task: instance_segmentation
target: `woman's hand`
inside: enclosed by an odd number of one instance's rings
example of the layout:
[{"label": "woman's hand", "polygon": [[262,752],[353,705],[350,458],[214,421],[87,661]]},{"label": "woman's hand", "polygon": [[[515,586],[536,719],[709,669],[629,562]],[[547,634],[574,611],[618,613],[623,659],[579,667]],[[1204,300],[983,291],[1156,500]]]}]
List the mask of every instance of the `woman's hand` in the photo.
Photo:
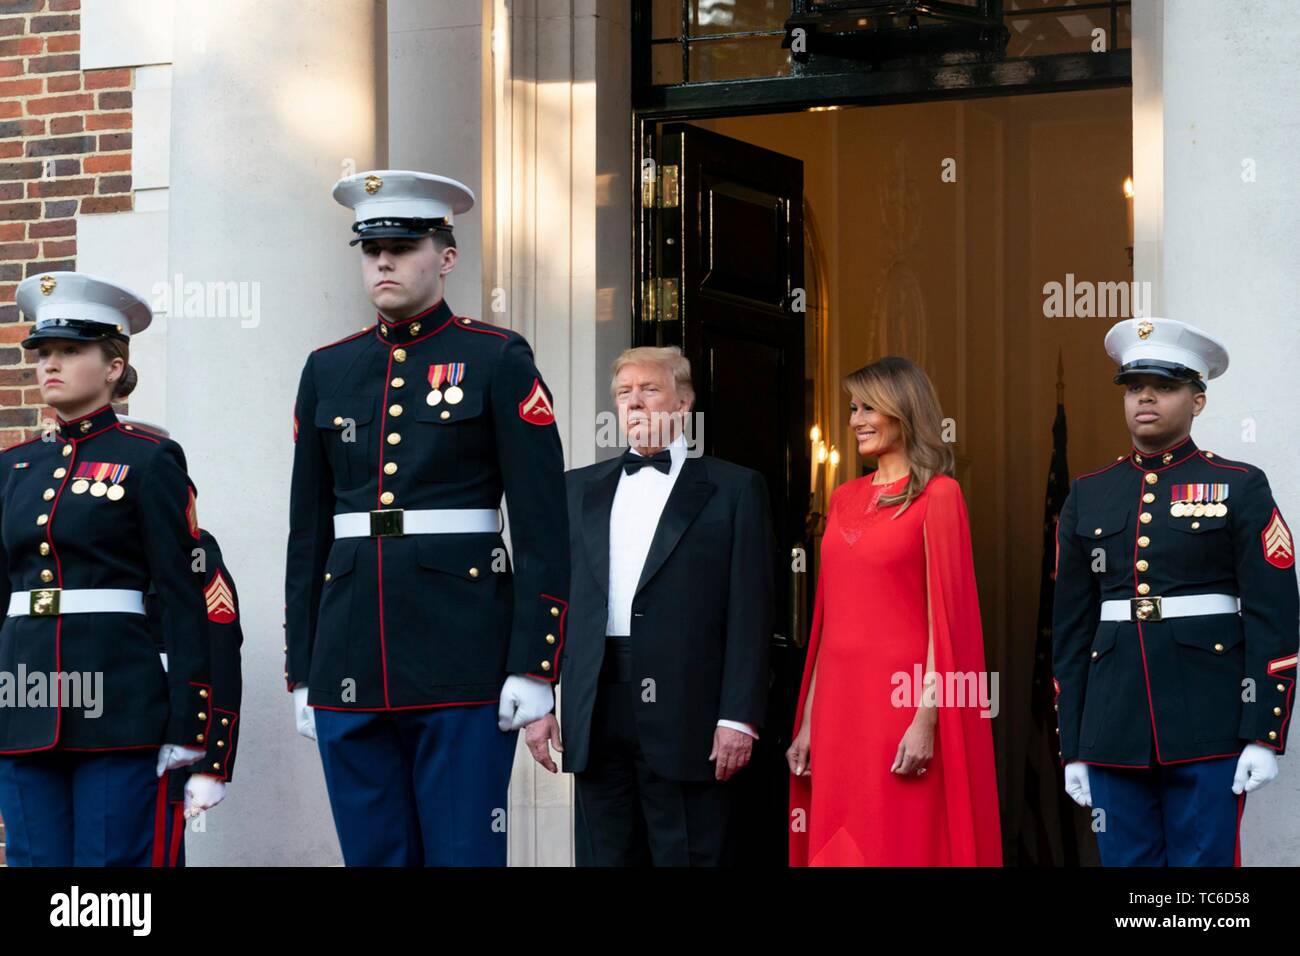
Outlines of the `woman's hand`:
[{"label": "woman's hand", "polygon": [[933,755],[935,728],[937,721],[937,711],[931,707],[920,707],[909,727],[901,739],[891,772],[903,775],[924,775]]},{"label": "woman's hand", "polygon": [[810,729],[811,721],[805,716],[799,731],[791,745],[786,752],[786,758],[791,774],[798,776],[811,775],[810,754]]}]

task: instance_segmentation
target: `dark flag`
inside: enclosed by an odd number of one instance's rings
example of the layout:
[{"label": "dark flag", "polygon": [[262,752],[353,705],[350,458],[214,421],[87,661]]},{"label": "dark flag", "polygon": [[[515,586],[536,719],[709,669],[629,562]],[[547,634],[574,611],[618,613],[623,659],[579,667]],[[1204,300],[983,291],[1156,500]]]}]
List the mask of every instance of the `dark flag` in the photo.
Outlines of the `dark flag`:
[{"label": "dark flag", "polygon": [[1052,669],[1052,625],[1056,556],[1056,532],[1059,515],[1069,491],[1066,417],[1063,402],[1063,362],[1058,354],[1057,409],[1053,426],[1053,448],[1045,495],[1039,601],[1032,684],[1030,733],[1026,749],[1022,811],[1018,839],[1018,861],[1021,866],[1079,865],[1074,802],[1064,793],[1055,729]]}]

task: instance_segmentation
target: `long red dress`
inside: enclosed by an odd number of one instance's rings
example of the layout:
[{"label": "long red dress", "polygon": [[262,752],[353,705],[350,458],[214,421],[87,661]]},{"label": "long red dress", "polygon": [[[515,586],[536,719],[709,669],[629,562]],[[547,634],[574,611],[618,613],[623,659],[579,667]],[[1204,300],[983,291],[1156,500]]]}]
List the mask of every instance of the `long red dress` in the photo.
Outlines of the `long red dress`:
[{"label": "long red dress", "polygon": [[900,491],[905,480],[877,487],[870,474],[842,485],[833,493],[823,543],[811,638],[795,722],[798,734],[814,662],[817,666],[809,755],[811,774],[791,778],[791,866],[860,866],[1001,865],[1001,838],[991,726],[977,695],[969,695],[964,706],[938,706],[933,756],[924,776],[891,773],[900,742],[916,711],[910,691],[901,706],[898,695],[925,669],[929,636],[927,613],[933,624],[934,670],[938,675],[984,675],[984,652],[966,508],[959,484],[949,476],[935,476],[905,511],[876,505],[879,495]]}]

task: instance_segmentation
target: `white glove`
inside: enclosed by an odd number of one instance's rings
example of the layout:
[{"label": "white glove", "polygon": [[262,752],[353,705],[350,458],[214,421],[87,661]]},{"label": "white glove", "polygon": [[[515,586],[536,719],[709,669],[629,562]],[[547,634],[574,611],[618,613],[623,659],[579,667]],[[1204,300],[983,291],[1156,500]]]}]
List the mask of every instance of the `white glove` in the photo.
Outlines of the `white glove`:
[{"label": "white glove", "polygon": [[554,708],[554,696],[550,683],[541,679],[522,675],[510,675],[503,684],[498,713],[498,726],[503,732],[515,730],[544,716]]},{"label": "white glove", "polygon": [[303,686],[293,689],[293,697],[297,730],[299,734],[312,740],[317,740],[314,716],[314,709],[308,705],[308,687]]},{"label": "white glove", "polygon": [[161,778],[165,772],[192,764],[203,758],[204,750],[166,743],[160,747],[156,770],[157,776]]},{"label": "white glove", "polygon": [[1245,746],[1239,758],[1231,790],[1234,794],[1249,793],[1272,781],[1278,775],[1278,765],[1274,752],[1264,746],[1252,743]]},{"label": "white glove", "polygon": [[185,785],[185,817],[195,817],[219,804],[225,798],[226,784],[216,777],[205,774],[192,774]]},{"label": "white glove", "polygon": [[1088,769],[1087,764],[1079,761],[1075,761],[1066,764],[1064,769],[1065,791],[1080,806],[1092,806]]}]

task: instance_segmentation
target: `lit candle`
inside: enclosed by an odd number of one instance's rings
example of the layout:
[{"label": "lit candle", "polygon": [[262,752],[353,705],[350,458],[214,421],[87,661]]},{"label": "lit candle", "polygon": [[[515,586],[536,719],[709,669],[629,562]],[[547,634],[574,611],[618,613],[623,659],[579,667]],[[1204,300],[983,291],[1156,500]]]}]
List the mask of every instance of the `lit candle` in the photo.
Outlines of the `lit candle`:
[{"label": "lit candle", "polygon": [[810,430],[811,449],[810,458],[810,491],[815,491],[816,485],[818,465],[818,446],[821,436],[820,427],[815,423]]},{"label": "lit candle", "polygon": [[1127,217],[1127,244],[1131,249],[1134,245],[1134,185],[1132,177],[1130,176],[1125,178],[1123,185],[1123,192],[1126,199]]},{"label": "lit candle", "polygon": [[836,472],[840,459],[839,451],[832,444],[829,454],[829,462],[827,470],[827,499],[828,501],[836,486]]}]

